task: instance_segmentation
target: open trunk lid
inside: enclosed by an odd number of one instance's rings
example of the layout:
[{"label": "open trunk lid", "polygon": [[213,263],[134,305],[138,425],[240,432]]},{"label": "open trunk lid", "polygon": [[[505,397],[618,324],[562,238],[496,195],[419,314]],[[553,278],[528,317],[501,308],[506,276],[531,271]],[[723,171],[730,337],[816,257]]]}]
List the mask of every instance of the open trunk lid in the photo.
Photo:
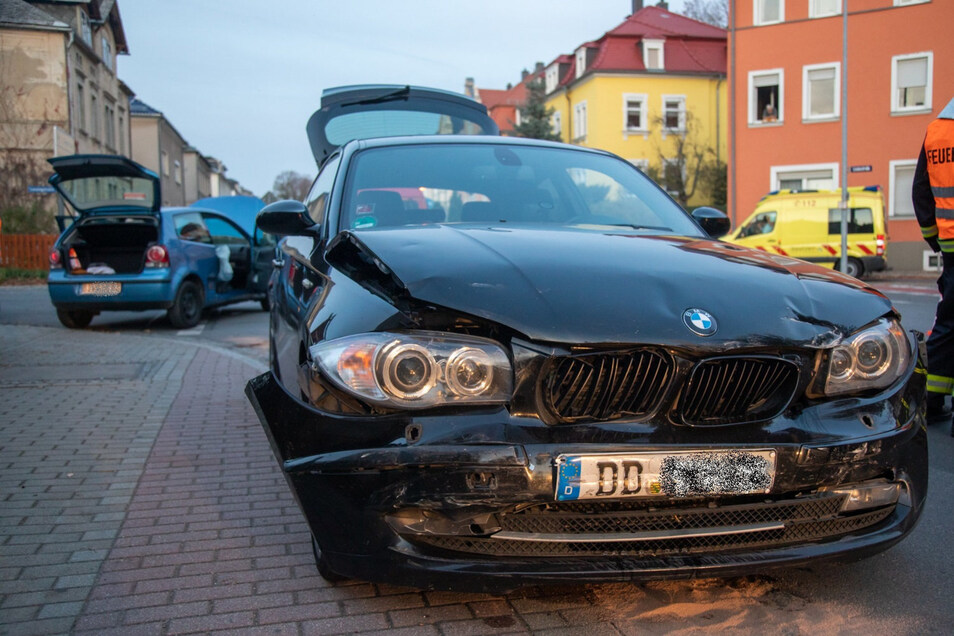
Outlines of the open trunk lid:
[{"label": "open trunk lid", "polygon": [[351,140],[384,137],[443,134],[499,135],[499,128],[488,115],[485,106],[462,94],[420,87],[392,85],[355,85],[327,89],[322,93],[321,108],[310,117],[306,128],[313,155],[319,166],[336,149]]},{"label": "open trunk lid", "polygon": [[93,215],[129,214],[134,213],[158,216],[161,204],[159,175],[123,156],[82,154],[59,157],[48,159],[55,172],[48,181],[80,216]]}]

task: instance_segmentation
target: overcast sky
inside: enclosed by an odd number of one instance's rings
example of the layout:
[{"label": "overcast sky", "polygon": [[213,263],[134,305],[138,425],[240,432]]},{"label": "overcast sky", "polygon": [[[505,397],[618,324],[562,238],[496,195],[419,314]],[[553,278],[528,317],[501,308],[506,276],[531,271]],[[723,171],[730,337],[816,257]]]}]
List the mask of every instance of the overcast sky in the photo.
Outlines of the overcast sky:
[{"label": "overcast sky", "polygon": [[[412,84],[462,92],[466,77],[473,77],[478,88],[500,88],[519,81],[522,69],[548,62],[617,26],[631,12],[632,0],[483,0],[474,3],[457,0],[149,0],[120,0],[119,4],[130,55],[119,57],[119,75],[142,100],[163,113],[190,145],[225,162],[229,175],[260,196],[270,189],[277,174],[290,169],[313,177],[316,168],[303,130],[308,117],[319,107],[322,89],[334,86],[367,83]],[[681,11],[683,0],[671,0],[670,10]]]}]

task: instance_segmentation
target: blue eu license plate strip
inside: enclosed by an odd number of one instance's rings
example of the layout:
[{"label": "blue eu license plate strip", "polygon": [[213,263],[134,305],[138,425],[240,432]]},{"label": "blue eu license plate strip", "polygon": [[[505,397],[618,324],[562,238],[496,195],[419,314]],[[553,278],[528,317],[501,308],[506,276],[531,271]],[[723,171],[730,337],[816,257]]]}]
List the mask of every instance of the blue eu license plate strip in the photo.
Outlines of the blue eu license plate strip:
[{"label": "blue eu license plate strip", "polygon": [[676,497],[707,495],[769,493],[774,480],[777,453],[772,449],[733,450],[721,451],[685,451],[590,455],[560,455],[556,459],[555,500],[570,501],[589,499],[613,499],[661,496]]}]

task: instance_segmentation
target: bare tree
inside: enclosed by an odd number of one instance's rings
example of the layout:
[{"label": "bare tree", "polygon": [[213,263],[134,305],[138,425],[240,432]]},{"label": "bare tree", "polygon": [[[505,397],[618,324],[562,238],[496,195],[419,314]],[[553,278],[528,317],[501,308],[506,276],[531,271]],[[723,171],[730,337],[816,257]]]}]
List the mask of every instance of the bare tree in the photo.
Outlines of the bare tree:
[{"label": "bare tree", "polygon": [[294,171],[288,170],[281,173],[274,180],[272,191],[265,196],[271,199],[270,194],[276,200],[289,199],[303,201],[307,195],[310,189],[312,178]]},{"label": "bare tree", "polygon": [[706,192],[712,199],[712,204],[719,204],[720,194],[719,180],[725,173],[715,151],[700,134],[697,120],[691,112],[686,111],[681,126],[674,126],[672,121],[667,122],[664,116],[655,117],[652,121],[654,132],[654,143],[660,163],[660,169],[651,171],[650,175],[678,202],[685,208],[690,200],[698,193]]},{"label": "bare tree", "polygon": [[728,21],[728,0],[686,0],[683,10],[683,14],[688,17],[717,26],[722,28],[726,28]]}]

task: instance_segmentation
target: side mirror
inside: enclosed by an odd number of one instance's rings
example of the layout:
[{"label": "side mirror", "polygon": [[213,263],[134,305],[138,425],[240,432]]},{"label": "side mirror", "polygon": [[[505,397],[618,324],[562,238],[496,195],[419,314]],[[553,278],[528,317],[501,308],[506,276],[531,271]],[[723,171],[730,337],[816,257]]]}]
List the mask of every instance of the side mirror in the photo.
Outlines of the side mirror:
[{"label": "side mirror", "polygon": [[305,233],[316,224],[309,218],[307,208],[303,203],[292,200],[281,200],[265,206],[258,214],[256,218],[256,226],[265,232],[278,236],[296,235]]},{"label": "side mirror", "polygon": [[692,211],[691,215],[700,225],[705,232],[712,238],[718,238],[728,233],[731,228],[731,222],[726,214],[717,209],[709,207],[699,207]]}]

